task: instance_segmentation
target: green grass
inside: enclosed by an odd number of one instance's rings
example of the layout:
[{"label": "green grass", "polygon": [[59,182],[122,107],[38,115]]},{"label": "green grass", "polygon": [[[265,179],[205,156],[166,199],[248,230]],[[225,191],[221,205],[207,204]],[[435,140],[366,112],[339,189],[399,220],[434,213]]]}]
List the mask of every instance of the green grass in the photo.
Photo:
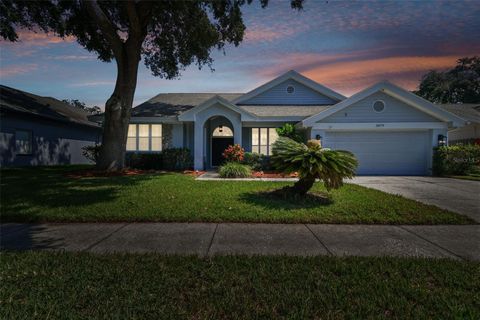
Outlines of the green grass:
[{"label": "green grass", "polygon": [[475,181],[480,181],[480,175],[472,175],[458,176],[452,175],[454,176],[446,176],[448,177],[458,179],[468,180]]},{"label": "green grass", "polygon": [[[69,222],[122,221],[200,221],[219,222],[223,221],[238,222],[331,223],[404,224],[459,224],[474,223],[471,219],[442,209],[397,196],[355,185],[346,185],[340,189],[331,192],[332,204],[321,204],[313,202],[297,203],[290,201],[266,197],[258,192],[279,188],[289,183],[253,181],[197,181],[189,176],[171,173],[119,177],[74,179],[65,177],[71,167],[7,169],[1,171],[1,183],[0,208],[3,222]],[[325,191],[321,184],[317,182],[313,191]]]},{"label": "green grass", "polygon": [[22,253],[2,253],[0,268],[0,319],[72,319],[99,318],[117,319],[255,319],[260,318],[321,319],[368,318],[439,319],[478,319],[480,315],[480,267],[479,263],[441,260],[394,258],[272,257],[252,257],[232,256],[203,259],[195,257],[165,256],[151,254],[137,255],[129,254],[96,255],[85,253],[26,252]]}]

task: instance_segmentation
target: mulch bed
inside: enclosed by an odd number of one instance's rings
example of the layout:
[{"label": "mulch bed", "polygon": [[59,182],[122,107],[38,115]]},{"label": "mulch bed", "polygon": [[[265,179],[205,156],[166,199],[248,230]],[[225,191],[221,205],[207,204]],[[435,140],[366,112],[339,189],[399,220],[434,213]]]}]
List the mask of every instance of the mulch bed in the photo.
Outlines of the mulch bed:
[{"label": "mulch bed", "polygon": [[[106,177],[127,176],[131,176],[151,174],[164,173],[168,171],[154,170],[144,170],[127,168],[120,171],[112,171],[112,172],[97,170],[81,170],[69,172],[65,174],[66,177],[76,179],[91,177]],[[202,171],[185,170],[182,174],[190,175],[196,177],[206,172]]]},{"label": "mulch bed", "polygon": [[288,174],[271,171],[256,171],[252,173],[252,177],[257,178],[296,178],[298,177],[298,173],[294,173]]}]

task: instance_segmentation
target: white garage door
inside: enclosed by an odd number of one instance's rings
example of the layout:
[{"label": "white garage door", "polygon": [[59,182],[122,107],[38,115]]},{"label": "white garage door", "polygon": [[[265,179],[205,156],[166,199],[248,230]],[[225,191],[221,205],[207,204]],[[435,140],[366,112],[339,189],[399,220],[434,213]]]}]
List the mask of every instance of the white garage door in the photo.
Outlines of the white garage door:
[{"label": "white garage door", "polygon": [[327,132],[324,146],[335,149],[347,150],[353,152],[359,162],[359,166],[357,170],[357,174],[362,175],[423,175],[427,174],[427,161],[429,154],[428,131],[400,131],[388,132],[343,131],[339,132]]}]

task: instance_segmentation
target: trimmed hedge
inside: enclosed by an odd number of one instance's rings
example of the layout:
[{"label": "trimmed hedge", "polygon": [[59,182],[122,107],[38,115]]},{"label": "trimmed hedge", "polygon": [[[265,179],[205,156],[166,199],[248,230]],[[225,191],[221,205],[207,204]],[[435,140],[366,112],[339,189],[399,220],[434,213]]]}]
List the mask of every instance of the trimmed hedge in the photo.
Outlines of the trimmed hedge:
[{"label": "trimmed hedge", "polygon": [[252,174],[251,169],[249,166],[235,162],[227,162],[226,164],[222,165],[219,169],[219,173],[220,177],[225,178],[246,178],[251,176]]},{"label": "trimmed hedge", "polygon": [[163,152],[149,153],[126,153],[126,165],[131,168],[146,170],[169,170],[173,171],[178,170],[192,169],[193,163],[190,150],[186,148],[171,148],[161,151]]},{"label": "trimmed hedge", "polygon": [[480,164],[480,145],[470,144],[464,145],[458,144],[460,145],[445,146],[434,148],[433,165],[432,171],[434,175],[440,176],[443,175],[467,175],[472,172],[477,171]]}]

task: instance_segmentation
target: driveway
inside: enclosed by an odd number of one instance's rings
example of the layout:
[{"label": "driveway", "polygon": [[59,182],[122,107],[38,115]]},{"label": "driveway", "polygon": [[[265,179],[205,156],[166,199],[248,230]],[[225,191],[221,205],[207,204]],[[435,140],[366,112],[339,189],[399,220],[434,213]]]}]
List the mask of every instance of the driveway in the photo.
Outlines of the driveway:
[{"label": "driveway", "polygon": [[402,176],[360,176],[354,178],[351,182],[359,185],[383,191],[388,193],[401,195],[405,197],[425,203],[435,205],[442,208],[468,216],[480,223],[480,182],[448,178],[430,177]]}]

